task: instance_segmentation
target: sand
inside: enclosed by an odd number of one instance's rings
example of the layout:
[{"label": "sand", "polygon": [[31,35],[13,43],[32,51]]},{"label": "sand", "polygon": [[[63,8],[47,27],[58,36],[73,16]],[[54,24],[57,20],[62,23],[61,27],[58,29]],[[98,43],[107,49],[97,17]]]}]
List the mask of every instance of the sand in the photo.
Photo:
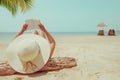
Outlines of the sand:
[{"label": "sand", "polygon": [[[72,68],[67,69],[63,69],[58,71],[40,72],[28,75],[22,75],[18,74],[7,76],[0,76],[0,80],[17,80],[17,79],[14,78],[22,78],[18,80],[56,80],[120,80],[120,36],[82,36],[76,35],[78,36],[60,36],[55,38],[57,44],[56,47],[53,57],[72,57],[76,58],[77,62],[77,66]],[[7,46],[10,41],[9,40],[5,41],[4,39],[0,39],[0,60],[4,60],[5,52],[5,50]]]}]

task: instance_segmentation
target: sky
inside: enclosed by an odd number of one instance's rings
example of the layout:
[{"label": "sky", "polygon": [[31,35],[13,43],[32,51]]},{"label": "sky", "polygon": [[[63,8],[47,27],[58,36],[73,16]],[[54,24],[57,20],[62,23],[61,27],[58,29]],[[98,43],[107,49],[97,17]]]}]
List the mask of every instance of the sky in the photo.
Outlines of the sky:
[{"label": "sky", "polygon": [[31,9],[27,12],[24,14],[19,10],[16,16],[12,16],[12,15],[6,8],[0,7],[0,32],[16,32],[20,31],[23,25],[27,19],[39,19],[41,22],[49,32],[95,32],[102,28],[96,26],[102,22],[109,23],[110,25],[110,27],[106,27],[103,29],[108,29],[113,28],[116,30],[120,30],[120,0],[34,0],[34,3],[32,9]]}]

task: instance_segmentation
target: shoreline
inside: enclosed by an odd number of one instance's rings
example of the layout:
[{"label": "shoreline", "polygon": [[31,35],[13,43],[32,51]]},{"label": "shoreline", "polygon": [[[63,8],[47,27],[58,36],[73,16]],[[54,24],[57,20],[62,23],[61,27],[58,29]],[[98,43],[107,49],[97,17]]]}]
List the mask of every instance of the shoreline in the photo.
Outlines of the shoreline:
[{"label": "shoreline", "polygon": [[[99,33],[97,32],[50,32],[53,37],[67,36],[99,36],[97,34]],[[0,32],[0,38],[7,38],[5,39],[10,38],[14,38],[18,32]],[[120,31],[117,31],[116,34],[116,36],[120,36]],[[107,32],[105,32],[105,36],[108,36]],[[24,32],[27,33],[31,33],[29,32]]]}]

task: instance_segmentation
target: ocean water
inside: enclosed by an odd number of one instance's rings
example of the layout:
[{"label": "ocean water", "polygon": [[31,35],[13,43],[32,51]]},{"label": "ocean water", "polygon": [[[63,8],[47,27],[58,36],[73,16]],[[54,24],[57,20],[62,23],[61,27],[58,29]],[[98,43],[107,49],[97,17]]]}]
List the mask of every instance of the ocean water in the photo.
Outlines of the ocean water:
[{"label": "ocean water", "polygon": [[[97,35],[98,32],[50,32],[53,37],[66,36],[68,36],[73,35],[71,36],[80,35],[80,36],[87,35]],[[0,40],[1,38],[8,39],[13,39],[17,34],[17,32],[0,32]],[[120,36],[120,31],[117,31],[116,34],[118,36]],[[105,32],[105,35],[107,35],[107,32]]]}]

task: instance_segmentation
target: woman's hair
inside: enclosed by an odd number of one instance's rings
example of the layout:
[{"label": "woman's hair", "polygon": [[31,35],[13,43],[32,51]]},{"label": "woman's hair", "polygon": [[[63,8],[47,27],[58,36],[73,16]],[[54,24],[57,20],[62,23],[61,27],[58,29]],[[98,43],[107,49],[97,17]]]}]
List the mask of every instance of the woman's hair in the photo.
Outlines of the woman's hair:
[{"label": "woman's hair", "polygon": [[44,33],[40,30],[37,30],[35,29],[31,32],[34,34],[44,37]]},{"label": "woman's hair", "polygon": [[34,34],[39,35],[39,32],[37,30],[33,30],[32,33]]}]

